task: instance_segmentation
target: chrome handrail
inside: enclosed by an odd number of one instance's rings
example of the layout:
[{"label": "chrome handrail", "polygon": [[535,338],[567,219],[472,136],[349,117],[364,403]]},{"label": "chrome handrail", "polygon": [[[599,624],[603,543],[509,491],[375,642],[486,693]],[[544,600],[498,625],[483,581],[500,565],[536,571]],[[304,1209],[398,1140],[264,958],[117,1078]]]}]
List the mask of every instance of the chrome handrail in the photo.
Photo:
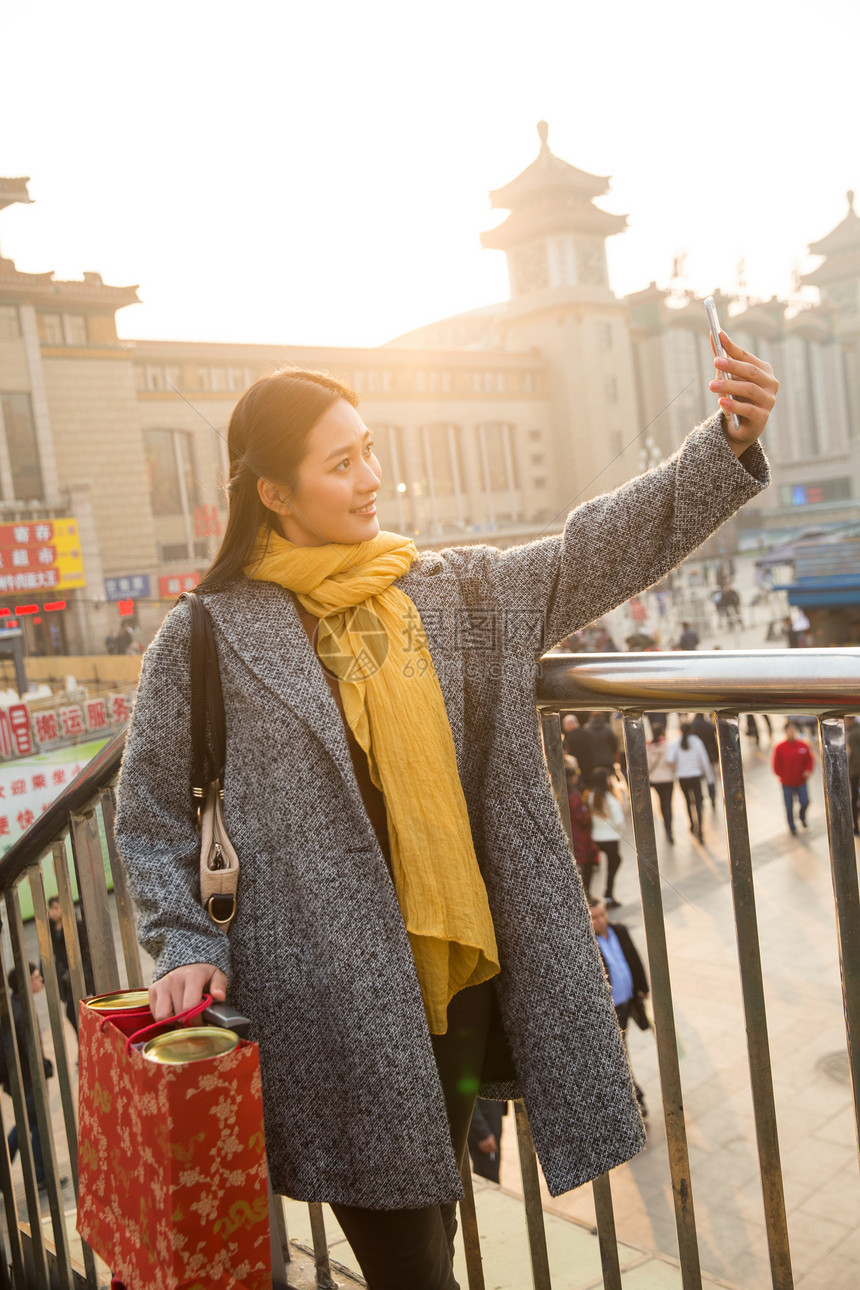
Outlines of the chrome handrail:
[{"label": "chrome handrail", "polygon": [[541,659],[537,706],[547,710],[592,709],[616,709],[624,712],[643,711],[692,711],[822,715],[860,711],[860,650],[851,648],[817,649],[769,649],[765,650],[590,654],[551,653]]}]

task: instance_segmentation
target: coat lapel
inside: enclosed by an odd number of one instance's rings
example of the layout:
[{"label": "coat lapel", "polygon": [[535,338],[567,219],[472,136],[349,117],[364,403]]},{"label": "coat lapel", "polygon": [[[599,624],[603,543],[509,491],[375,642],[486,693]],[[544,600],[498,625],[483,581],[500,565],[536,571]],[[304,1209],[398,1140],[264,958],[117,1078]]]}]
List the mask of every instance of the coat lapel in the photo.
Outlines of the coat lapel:
[{"label": "coat lapel", "polygon": [[262,684],[308,726],[330,753],[353,793],[360,799],[341,717],[312,646],[305,632],[288,592],[276,584],[243,579],[222,591],[206,596],[206,602],[215,625],[216,639],[222,638]]}]

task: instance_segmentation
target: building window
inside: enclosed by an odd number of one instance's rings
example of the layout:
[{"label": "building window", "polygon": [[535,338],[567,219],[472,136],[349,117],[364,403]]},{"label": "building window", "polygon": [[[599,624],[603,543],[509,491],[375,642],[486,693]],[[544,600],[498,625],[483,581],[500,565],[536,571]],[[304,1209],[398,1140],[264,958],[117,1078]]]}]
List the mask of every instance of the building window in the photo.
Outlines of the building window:
[{"label": "building window", "polygon": [[30,393],[3,393],[0,397],[8,458],[12,477],[13,497],[6,500],[17,501],[44,500],[43,480]]},{"label": "building window", "polygon": [[539,466],[544,464],[545,460],[545,454],[541,453],[533,453],[530,457],[530,464],[533,466]]},{"label": "building window", "polygon": [[210,374],[210,369],[207,367],[198,367],[197,372],[197,383],[200,390],[208,391],[211,389]]},{"label": "building window", "polygon": [[543,433],[541,429],[529,429],[528,436],[531,441],[541,441]]},{"label": "building window", "polygon": [[165,383],[168,388],[179,389],[182,387],[182,369],[178,366],[168,366],[164,369]]},{"label": "building window", "polygon": [[150,391],[163,391],[165,387],[164,380],[164,373],[162,368],[155,366],[147,366],[146,371],[146,389]]},{"label": "building window", "polygon": [[152,511],[154,515],[163,516],[185,515],[187,519],[200,501],[194,470],[191,437],[187,432],[164,429],[151,429],[144,432],[144,443],[148,474]]},{"label": "building window", "polygon": [[598,340],[600,348],[603,352],[609,352],[613,347],[613,334],[612,323],[605,321],[600,321],[597,323],[598,333]]},{"label": "building window", "polygon": [[58,346],[64,344],[64,339],[62,315],[53,313],[39,313],[37,317],[38,321],[38,330],[40,341],[46,345]]},{"label": "building window", "polygon": [[0,340],[17,338],[21,336],[20,318],[17,306],[13,305],[0,305]]},{"label": "building window", "polygon": [[618,386],[617,379],[613,376],[607,376],[605,379],[605,393],[606,401],[613,404],[618,402]]},{"label": "building window", "polygon": [[535,489],[545,489],[547,485],[547,481],[545,477],[541,476],[539,477],[535,477],[533,481],[533,485]]},{"label": "building window", "polygon": [[75,314],[68,314],[63,316],[63,326],[65,343],[70,346],[83,346],[88,344],[88,336],[87,321],[85,315]]}]

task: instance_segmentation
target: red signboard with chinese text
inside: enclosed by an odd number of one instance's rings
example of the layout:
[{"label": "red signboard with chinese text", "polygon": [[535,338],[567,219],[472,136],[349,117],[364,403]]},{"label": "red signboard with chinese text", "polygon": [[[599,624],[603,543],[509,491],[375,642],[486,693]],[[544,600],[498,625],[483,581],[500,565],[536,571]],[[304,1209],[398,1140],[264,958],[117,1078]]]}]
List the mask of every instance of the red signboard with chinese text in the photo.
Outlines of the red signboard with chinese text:
[{"label": "red signboard with chinese text", "polygon": [[194,572],[165,575],[159,578],[160,599],[174,599],[183,593],[194,589],[200,581],[201,575]]},{"label": "red signboard with chinese text", "polygon": [[69,517],[23,523],[0,524],[0,595],[18,595],[22,593],[74,588],[86,586],[77,520]]}]

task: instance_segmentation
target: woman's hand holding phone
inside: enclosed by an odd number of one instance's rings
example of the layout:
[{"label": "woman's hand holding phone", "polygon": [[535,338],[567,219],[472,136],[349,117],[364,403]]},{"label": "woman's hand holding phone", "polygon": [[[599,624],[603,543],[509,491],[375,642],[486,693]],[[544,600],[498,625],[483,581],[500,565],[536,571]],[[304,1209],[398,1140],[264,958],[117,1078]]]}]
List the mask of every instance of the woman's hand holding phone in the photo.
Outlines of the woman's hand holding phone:
[{"label": "woman's hand holding phone", "polygon": [[[731,341],[725,332],[720,329],[719,336],[725,354],[714,358],[717,375],[710,383],[709,389],[718,394],[720,407],[724,414],[726,437],[736,456],[740,457],[761,436],[774,405],[779,384],[770,365]],[[738,417],[739,425],[737,429],[732,424],[732,412]]]}]

